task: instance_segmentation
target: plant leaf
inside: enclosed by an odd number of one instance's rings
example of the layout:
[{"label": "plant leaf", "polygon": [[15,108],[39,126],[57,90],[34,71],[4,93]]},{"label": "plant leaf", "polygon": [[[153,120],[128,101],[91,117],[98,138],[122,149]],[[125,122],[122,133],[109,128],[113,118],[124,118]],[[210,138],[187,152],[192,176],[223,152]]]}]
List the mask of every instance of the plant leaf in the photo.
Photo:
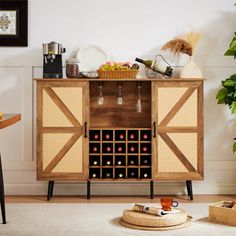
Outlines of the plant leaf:
[{"label": "plant leaf", "polygon": [[234,80],[229,79],[225,81],[223,81],[223,85],[226,86],[236,86],[236,81]]},{"label": "plant leaf", "polygon": [[234,75],[231,75],[229,79],[234,80],[236,80],[236,74],[232,74]]},{"label": "plant leaf", "polygon": [[219,90],[216,96],[216,99],[218,99],[218,104],[221,104],[225,102],[225,98],[226,98],[228,94],[228,90],[225,88],[223,88]]},{"label": "plant leaf", "polygon": [[233,101],[231,105],[231,113],[234,114],[236,113],[236,101]]},{"label": "plant leaf", "polygon": [[234,56],[236,54],[236,50],[229,48],[224,54],[224,56]]},{"label": "plant leaf", "polygon": [[236,47],[236,37],[233,37],[233,38],[230,44],[230,49],[234,49],[235,51]]},{"label": "plant leaf", "polygon": [[236,142],[234,143],[233,144],[233,153],[236,152]]},{"label": "plant leaf", "polygon": [[229,49],[223,54],[226,56],[234,56],[236,53],[236,37],[233,37],[233,38],[229,46]]}]

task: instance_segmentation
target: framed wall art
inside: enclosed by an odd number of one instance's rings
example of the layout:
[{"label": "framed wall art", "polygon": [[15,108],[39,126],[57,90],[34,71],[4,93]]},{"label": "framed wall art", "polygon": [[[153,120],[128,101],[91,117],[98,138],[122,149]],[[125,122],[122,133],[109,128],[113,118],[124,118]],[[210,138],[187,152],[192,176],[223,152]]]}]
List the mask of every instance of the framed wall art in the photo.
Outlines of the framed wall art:
[{"label": "framed wall art", "polygon": [[28,0],[0,0],[0,48],[1,46],[12,47],[24,47],[28,46]]}]

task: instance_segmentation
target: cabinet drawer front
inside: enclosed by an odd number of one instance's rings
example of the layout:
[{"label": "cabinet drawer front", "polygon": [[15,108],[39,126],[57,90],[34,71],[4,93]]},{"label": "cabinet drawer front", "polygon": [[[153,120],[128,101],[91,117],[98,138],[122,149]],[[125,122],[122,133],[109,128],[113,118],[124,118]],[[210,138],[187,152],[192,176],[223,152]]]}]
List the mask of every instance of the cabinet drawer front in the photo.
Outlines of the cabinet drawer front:
[{"label": "cabinet drawer front", "polygon": [[88,105],[89,100],[88,91],[88,83],[84,82],[80,82],[71,84],[62,84],[55,82],[37,83],[37,96],[38,100],[37,115],[38,148],[37,169],[37,176],[39,180],[82,180],[86,179],[88,174],[87,159],[88,153],[87,149],[88,143],[88,139],[83,136],[84,131],[83,127],[85,123],[88,123],[89,118]]},{"label": "cabinet drawer front", "polygon": [[154,179],[179,180],[203,179],[203,103],[202,105],[203,97],[203,82],[194,82],[169,82],[168,84],[165,82],[153,82],[152,87],[153,100],[152,109],[153,114],[152,115],[153,122],[156,122],[157,126],[157,137],[153,141],[153,175]]}]

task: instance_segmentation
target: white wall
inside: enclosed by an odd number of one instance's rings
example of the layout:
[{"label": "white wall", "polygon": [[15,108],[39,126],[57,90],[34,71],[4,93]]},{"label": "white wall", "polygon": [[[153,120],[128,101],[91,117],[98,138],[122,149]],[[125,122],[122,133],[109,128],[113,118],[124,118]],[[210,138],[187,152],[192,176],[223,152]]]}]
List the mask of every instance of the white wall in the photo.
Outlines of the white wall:
[{"label": "white wall", "polygon": [[[94,44],[100,46],[108,52],[111,59],[121,60],[128,59],[132,60],[137,56],[152,57],[159,52],[159,48],[168,40],[192,28],[202,31],[203,36],[196,55],[196,60],[201,67],[207,80],[205,84],[205,181],[194,183],[194,193],[236,193],[236,159],[231,150],[232,140],[236,135],[236,127],[235,116],[232,116],[225,105],[216,105],[215,94],[219,87],[220,81],[235,72],[235,62],[232,57],[224,57],[223,54],[231,40],[236,27],[236,11],[233,0],[224,1],[220,0],[164,0],[85,0],[30,0],[29,5],[29,46],[25,48],[0,48],[0,110],[6,112],[21,112],[23,118],[21,122],[0,132],[0,148],[2,155],[7,194],[44,194],[46,190],[46,184],[35,180],[35,160],[33,144],[33,104],[32,100],[33,90],[32,76],[39,77],[42,72],[40,67],[33,67],[42,65],[41,44],[54,40],[63,44],[69,52],[63,58],[67,57],[74,51],[86,44]],[[117,194],[121,193],[134,194],[143,194],[148,193],[148,188],[144,184],[134,185],[136,184],[126,185],[96,184],[93,189],[93,194]],[[86,191],[84,184],[73,185],[60,183],[56,188],[56,194],[82,194]],[[183,183],[157,183],[157,193],[181,193],[185,190]],[[173,58],[166,54],[173,65],[182,66],[186,61],[187,57]]]}]

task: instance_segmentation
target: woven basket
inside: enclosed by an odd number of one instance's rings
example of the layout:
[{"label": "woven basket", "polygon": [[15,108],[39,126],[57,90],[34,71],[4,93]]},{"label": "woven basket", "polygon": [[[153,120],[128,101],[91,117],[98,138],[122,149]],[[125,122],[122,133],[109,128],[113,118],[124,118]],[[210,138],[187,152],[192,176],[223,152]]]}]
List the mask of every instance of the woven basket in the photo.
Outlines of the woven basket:
[{"label": "woven basket", "polygon": [[236,209],[222,207],[225,201],[221,201],[221,202],[214,203],[210,205],[209,206],[209,220],[214,223],[217,223],[224,224],[232,226],[236,226]]},{"label": "woven basket", "polygon": [[180,209],[179,208],[180,212],[175,214],[170,214],[160,217],[157,216],[144,213],[138,212],[131,210],[124,210],[123,213],[122,220],[127,223],[130,224],[138,226],[151,227],[167,227],[179,225],[185,223],[188,219],[186,211]]},{"label": "woven basket", "polygon": [[130,78],[136,78],[137,74],[138,74],[138,70],[109,70],[111,71],[103,70],[98,70],[97,73],[98,71],[98,76],[101,78],[109,78],[113,79]]}]

